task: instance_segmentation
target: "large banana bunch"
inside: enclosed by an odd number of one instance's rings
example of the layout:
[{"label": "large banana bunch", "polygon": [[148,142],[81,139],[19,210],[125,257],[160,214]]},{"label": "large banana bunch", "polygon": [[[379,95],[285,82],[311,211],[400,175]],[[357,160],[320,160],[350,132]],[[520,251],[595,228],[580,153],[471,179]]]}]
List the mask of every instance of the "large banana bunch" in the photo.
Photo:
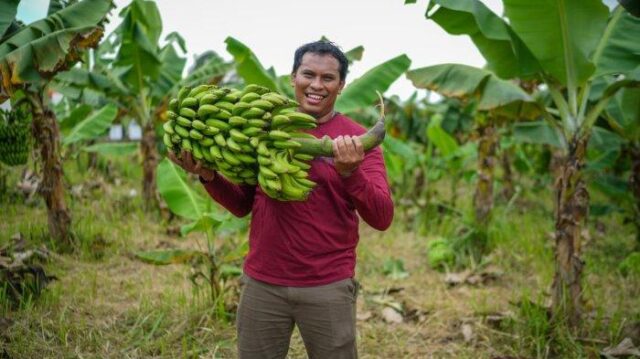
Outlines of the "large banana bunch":
[{"label": "large banana bunch", "polygon": [[[258,185],[271,198],[286,201],[305,200],[316,183],[308,179],[309,162],[316,156],[333,156],[333,142],[328,136],[318,139],[302,130],[316,128],[316,120],[312,116],[296,111],[298,103],[264,87],[251,84],[241,90],[207,85],[181,88],[176,98],[170,100],[167,115],[168,120],[163,126],[164,131],[163,142],[171,150],[178,153],[184,150],[190,153],[206,167],[216,170],[229,180],[238,184]],[[384,115],[367,134],[360,136],[366,151],[381,142],[384,136]]]},{"label": "large banana bunch", "polygon": [[314,117],[295,111],[297,103],[262,86],[250,85],[241,90],[204,85],[193,88],[183,87],[175,98],[170,101],[167,116],[168,120],[163,126],[164,130],[163,141],[167,147],[177,152],[184,150],[192,153],[193,157],[203,162],[204,166],[216,170],[233,183],[259,185],[266,194],[273,198],[281,200],[305,200],[315,183],[307,179],[309,165],[306,161],[313,159],[313,155],[297,153],[296,149],[302,146],[296,140],[300,138],[316,138],[299,130],[314,128],[316,125]]},{"label": "large banana bunch", "polygon": [[0,111],[0,161],[10,166],[25,165],[28,159],[31,141],[30,130],[30,122],[21,112],[15,111]]}]

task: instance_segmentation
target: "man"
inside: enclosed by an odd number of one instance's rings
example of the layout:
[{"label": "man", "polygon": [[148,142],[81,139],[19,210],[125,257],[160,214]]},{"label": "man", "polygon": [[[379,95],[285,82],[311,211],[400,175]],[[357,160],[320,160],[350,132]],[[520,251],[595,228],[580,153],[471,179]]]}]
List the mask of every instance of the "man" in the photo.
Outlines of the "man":
[{"label": "man", "polygon": [[237,314],[238,350],[240,358],[286,358],[293,329],[297,324],[310,358],[356,358],[355,306],[358,288],[354,275],[358,234],[358,213],[369,225],[381,231],[388,228],[394,214],[381,149],[377,147],[365,154],[358,136],[367,130],[347,117],[334,111],[334,103],[345,84],[348,62],[342,51],[330,42],[320,41],[304,45],[296,50],[291,80],[300,110],[317,118],[318,127],[308,132],[317,137],[328,135],[334,139],[334,158],[314,158],[308,177],[317,184],[305,202],[282,202],[269,198],[258,187],[234,185],[211,170],[203,168],[187,153],[183,151],[181,160],[170,154],[172,160],[189,172],[197,174],[212,198],[238,217],[252,213],[248,254],[244,264],[244,287]]}]

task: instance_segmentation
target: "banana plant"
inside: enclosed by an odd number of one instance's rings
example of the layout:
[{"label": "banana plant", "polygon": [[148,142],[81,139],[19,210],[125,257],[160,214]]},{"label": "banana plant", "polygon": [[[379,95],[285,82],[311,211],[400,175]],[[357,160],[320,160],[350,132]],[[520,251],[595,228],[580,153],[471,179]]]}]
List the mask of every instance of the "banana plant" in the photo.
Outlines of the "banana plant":
[{"label": "banana plant", "polygon": [[457,98],[468,101],[475,101],[475,111],[474,120],[478,137],[478,177],[474,199],[475,218],[481,229],[488,225],[493,202],[493,195],[494,169],[496,161],[495,157],[498,141],[496,126],[500,123],[506,122],[514,118],[536,118],[540,113],[539,106],[533,98],[519,87],[511,82],[501,79],[491,72],[464,65],[450,64],[442,64],[409,71],[407,76],[417,88],[425,88],[439,93],[447,97]]},{"label": "banana plant", "polygon": [[50,7],[46,18],[25,26],[15,19],[19,0],[2,1],[0,16],[0,82],[0,103],[23,91],[30,105],[33,119],[33,133],[39,147],[43,182],[40,190],[47,205],[50,235],[63,245],[68,246],[72,239],[70,230],[71,218],[65,202],[62,167],[60,152],[59,128],[54,114],[48,104],[46,93],[48,83],[54,75],[71,67],[79,60],[82,52],[87,49],[96,46],[103,34],[103,25],[113,4],[111,0],[88,0],[80,1],[65,7],[59,1],[57,6]]},{"label": "banana plant", "polygon": [[[427,16],[435,21],[449,33],[469,35],[488,63],[487,68],[495,70],[497,75],[510,79],[516,77],[544,84],[551,96],[553,109],[540,104],[542,118],[551,126],[561,139],[564,156],[556,183],[555,240],[555,273],[552,289],[552,311],[556,320],[564,321],[573,327],[578,325],[583,310],[581,276],[583,265],[581,257],[581,229],[587,214],[589,198],[583,174],[587,145],[595,123],[610,101],[622,88],[640,86],[640,43],[634,37],[640,30],[640,21],[619,6],[611,11],[599,0],[573,0],[534,2],[523,0],[503,0],[506,20],[492,12],[478,0],[463,2],[447,0],[432,0],[428,6]],[[608,77],[610,83],[595,100],[591,97],[592,85],[603,77]],[[453,79],[447,83],[452,91],[467,86],[465,79]],[[504,94],[495,93],[496,99],[504,98]],[[487,70],[475,69],[469,71],[479,73]],[[440,10],[448,15],[439,17]]]},{"label": "banana plant", "polygon": [[[619,181],[617,182],[626,183],[627,191],[620,191],[618,186],[611,191],[604,191],[622,203],[626,203],[629,209],[629,213],[636,228],[636,248],[640,251],[640,89],[635,88],[633,89],[623,89],[612,99],[603,113],[604,117],[614,132],[623,139],[623,145],[625,149],[622,153],[626,154],[630,161],[631,165],[627,181]],[[616,183],[616,178],[609,182],[605,177],[601,187],[611,189],[611,183]],[[633,195],[633,200],[627,194],[629,189]]]},{"label": "banana plant", "polygon": [[[162,21],[155,2],[144,0],[136,0],[122,10],[121,15],[123,21],[94,54],[95,67],[91,69],[76,67],[68,74],[57,78],[56,88],[77,105],[90,99],[94,99],[92,106],[102,106],[106,103],[112,103],[118,106],[120,112],[137,122],[143,130],[140,146],[143,167],[142,192],[147,208],[152,208],[157,201],[156,178],[156,169],[160,156],[157,150],[156,128],[165,117],[168,100],[182,86],[188,86],[195,83],[218,83],[228,71],[230,65],[217,55],[208,55],[194,71],[186,77],[181,77],[187,60],[184,56],[186,52],[184,40],[176,33],[172,33],[167,36],[165,45],[159,46],[159,39],[162,28]],[[99,145],[99,149],[113,150],[117,145]],[[123,144],[119,147],[131,147]]]},{"label": "banana plant", "polygon": [[[190,249],[173,249],[144,251],[136,253],[137,257],[149,263],[157,265],[180,264],[192,264],[194,271],[190,279],[196,284],[198,278],[203,277],[209,285],[211,298],[216,306],[219,315],[223,315],[225,307],[224,294],[224,279],[230,275],[235,275],[242,272],[229,264],[244,257],[248,249],[246,240],[240,245],[224,253],[215,247],[215,239],[217,234],[227,231],[236,231],[247,227],[247,220],[234,218],[228,213],[224,213],[214,206],[213,202],[203,195],[192,185],[183,171],[165,158],[159,164],[157,173],[158,191],[172,212],[182,218],[186,219],[191,222],[182,226],[180,231],[183,237],[192,232],[203,232],[206,237],[206,250]],[[204,271],[198,268],[203,265]]]}]

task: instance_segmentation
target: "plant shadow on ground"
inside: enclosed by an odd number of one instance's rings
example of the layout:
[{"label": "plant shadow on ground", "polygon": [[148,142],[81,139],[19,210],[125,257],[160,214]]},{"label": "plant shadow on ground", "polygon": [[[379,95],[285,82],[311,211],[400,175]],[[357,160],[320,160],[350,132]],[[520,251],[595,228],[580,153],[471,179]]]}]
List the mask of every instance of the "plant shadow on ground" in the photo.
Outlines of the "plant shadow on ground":
[{"label": "plant shadow on ground", "polygon": [[[389,231],[378,232],[363,224],[358,252],[357,278],[361,284],[358,302],[358,349],[361,358],[473,358],[598,357],[603,347],[617,344],[626,336],[640,343],[633,328],[640,328],[640,312],[636,300],[640,294],[640,277],[622,277],[615,267],[635,243],[633,228],[621,225],[618,217],[600,218],[590,223],[585,234],[585,296],[587,307],[584,325],[575,336],[565,329],[552,326],[547,317],[548,290],[553,276],[553,253],[551,203],[540,202],[538,198],[551,198],[550,193],[536,193],[511,205],[499,204],[495,209],[489,235],[492,252],[483,264],[499,269],[499,275],[480,282],[451,285],[445,282],[446,274],[430,269],[426,259],[427,242],[437,236],[453,236],[458,228],[455,217],[444,215],[420,218],[419,231],[407,228],[416,228],[416,219],[398,215]],[[197,234],[182,238],[174,230],[179,224],[158,213],[144,213],[139,195],[139,172],[125,179],[101,177],[101,173],[81,173],[72,166],[67,177],[69,182],[85,186],[69,192],[76,244],[75,252],[52,256],[45,265],[47,273],[57,277],[38,298],[25,299],[18,308],[11,309],[4,305],[0,317],[0,353],[17,358],[98,357],[102,358],[145,357],[236,358],[234,317],[223,320],[216,317],[206,288],[194,288],[188,279],[189,268],[177,265],[153,266],[137,260],[133,254],[139,250],[170,247],[195,248],[201,239]],[[18,232],[33,246],[52,245],[46,234],[46,210],[41,202],[29,205],[13,200],[1,202],[0,247]],[[296,330],[289,353],[290,358],[306,358],[303,342]],[[391,259],[400,260],[407,275],[391,277],[383,265]],[[223,241],[239,243],[247,234],[241,233]],[[238,286],[237,281],[231,279],[230,286]],[[389,308],[400,316],[390,316]]]}]

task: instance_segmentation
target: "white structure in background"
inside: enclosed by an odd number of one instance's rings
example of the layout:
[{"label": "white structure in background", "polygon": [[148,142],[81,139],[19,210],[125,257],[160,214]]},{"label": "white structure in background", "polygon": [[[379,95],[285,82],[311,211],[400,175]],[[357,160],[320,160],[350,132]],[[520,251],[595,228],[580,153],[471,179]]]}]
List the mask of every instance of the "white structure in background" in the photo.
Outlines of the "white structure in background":
[{"label": "white structure in background", "polygon": [[124,138],[123,128],[123,124],[115,124],[111,126],[109,133],[109,140],[113,141],[132,140],[141,140],[141,129],[139,125],[134,122],[130,122],[127,128],[127,138]]},{"label": "white structure in background", "polygon": [[136,123],[132,121],[132,122],[129,123],[128,130],[128,138],[131,140],[139,140],[142,138],[142,134],[141,127]]},{"label": "white structure in background", "polygon": [[117,125],[112,125],[109,132],[109,139],[113,141],[119,141],[123,139],[123,129],[121,124],[115,124]]}]

